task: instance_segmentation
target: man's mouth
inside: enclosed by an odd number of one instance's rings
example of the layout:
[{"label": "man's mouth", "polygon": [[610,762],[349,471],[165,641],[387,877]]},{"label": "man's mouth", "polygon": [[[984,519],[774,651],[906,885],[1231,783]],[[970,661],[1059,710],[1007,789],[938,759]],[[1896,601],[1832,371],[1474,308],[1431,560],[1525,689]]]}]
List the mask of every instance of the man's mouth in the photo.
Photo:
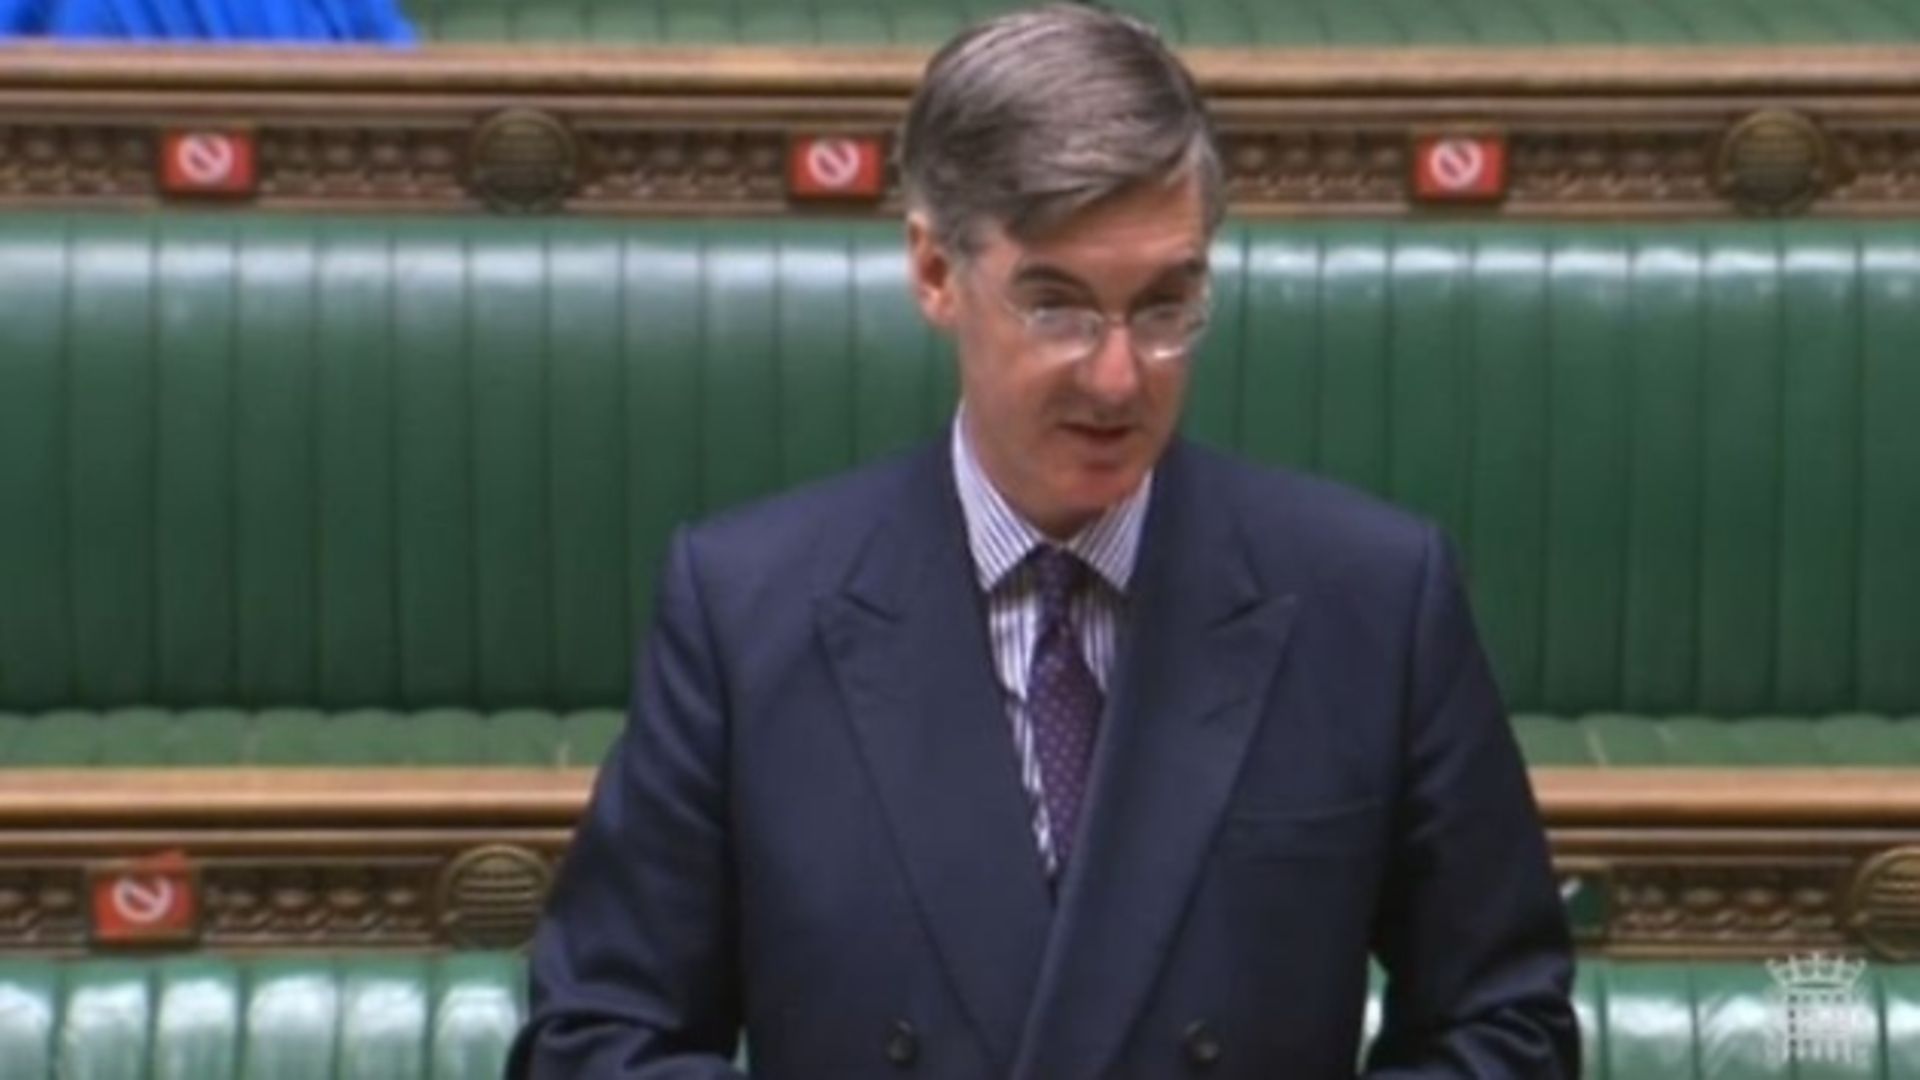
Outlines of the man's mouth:
[{"label": "man's mouth", "polygon": [[1134,429],[1132,425],[1117,425],[1069,422],[1062,425],[1066,430],[1078,437],[1102,446],[1114,445],[1124,440]]}]

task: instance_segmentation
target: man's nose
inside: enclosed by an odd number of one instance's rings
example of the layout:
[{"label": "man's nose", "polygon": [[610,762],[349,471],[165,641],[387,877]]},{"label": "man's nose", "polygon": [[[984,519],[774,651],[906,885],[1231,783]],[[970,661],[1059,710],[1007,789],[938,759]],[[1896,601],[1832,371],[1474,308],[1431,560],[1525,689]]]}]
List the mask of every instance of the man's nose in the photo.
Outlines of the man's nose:
[{"label": "man's nose", "polygon": [[1139,393],[1141,382],[1139,362],[1133,351],[1130,328],[1124,323],[1110,326],[1099,348],[1080,365],[1079,379],[1085,392],[1101,404],[1116,405],[1127,403]]}]

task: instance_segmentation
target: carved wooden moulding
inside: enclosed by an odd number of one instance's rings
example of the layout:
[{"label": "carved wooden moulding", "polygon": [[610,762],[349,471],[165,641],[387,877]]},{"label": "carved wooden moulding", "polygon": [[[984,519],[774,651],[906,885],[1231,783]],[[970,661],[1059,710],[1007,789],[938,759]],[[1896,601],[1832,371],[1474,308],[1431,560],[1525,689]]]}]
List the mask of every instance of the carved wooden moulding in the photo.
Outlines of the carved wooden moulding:
[{"label": "carved wooden moulding", "polygon": [[[0,951],[55,952],[160,947],[251,951],[326,948],[511,948],[526,944],[591,781],[580,769],[12,771],[0,787]],[[1815,951],[1905,962],[1920,961],[1920,785],[1910,773],[1798,770],[1542,769],[1533,773],[1570,921],[1584,949],[1624,956],[1780,956]]]},{"label": "carved wooden moulding", "polygon": [[[430,854],[344,857],[324,854],[187,854],[172,873],[151,857],[87,859],[50,857],[0,859],[0,950],[59,951],[176,945],[225,949],[519,947],[528,941],[555,868],[559,850],[547,845],[481,843]],[[1563,899],[1582,947],[1620,956],[1770,955],[1807,950],[1860,954],[1907,963],[1920,958],[1920,843],[1853,856],[1707,855],[1694,852],[1555,855]]]},{"label": "carved wooden moulding", "polygon": [[514,948],[527,943],[550,881],[555,852],[514,844],[485,844],[435,855],[343,858],[323,855],[219,855],[182,857],[174,874],[149,859],[0,859],[0,950],[57,951],[186,946],[232,950],[310,948]]},{"label": "carved wooden moulding", "polygon": [[27,770],[10,772],[0,790],[0,950],[73,951],[155,947],[254,950],[325,948],[514,948],[526,943],[584,799],[590,774],[579,770],[507,769],[275,769],[183,770]]},{"label": "carved wooden moulding", "polygon": [[1846,884],[1854,867],[1847,858],[1729,857],[1689,858],[1631,854],[1615,858],[1567,857],[1556,860],[1575,933],[1585,944],[1621,954],[1769,953],[1782,949],[1844,950],[1862,944],[1849,929]]},{"label": "carved wooden moulding", "polygon": [[[1717,844],[1651,835],[1637,838],[1631,850],[1610,855],[1562,854],[1568,847],[1591,850],[1586,844],[1556,843],[1556,866],[1575,935],[1584,946],[1617,955],[1660,956],[1736,955],[1768,956],[1796,950],[1854,954],[1900,963],[1920,962],[1920,834],[1896,846],[1861,846],[1858,836],[1836,833],[1756,841],[1748,854],[1722,854]],[[1792,848],[1827,847],[1846,853],[1829,855],[1765,853],[1774,842]],[[1669,850],[1655,854],[1644,849],[1663,840]]]},{"label": "carved wooden moulding", "polygon": [[1920,777],[1904,770],[1760,769],[1556,769],[1535,771],[1534,778],[1575,933],[1588,948],[1633,957],[1725,955],[1760,957],[1815,951],[1901,962],[1920,961]]},{"label": "carved wooden moulding", "polygon": [[[0,47],[0,206],[150,205],[170,201],[301,209],[611,214],[896,213],[899,197],[888,144],[925,57],[910,50],[507,50],[435,47],[414,54],[143,51],[139,57]],[[1233,211],[1248,216],[1454,215],[1531,218],[1913,213],[1920,210],[1920,49],[1594,50],[1192,51],[1189,58],[1215,106]]]}]

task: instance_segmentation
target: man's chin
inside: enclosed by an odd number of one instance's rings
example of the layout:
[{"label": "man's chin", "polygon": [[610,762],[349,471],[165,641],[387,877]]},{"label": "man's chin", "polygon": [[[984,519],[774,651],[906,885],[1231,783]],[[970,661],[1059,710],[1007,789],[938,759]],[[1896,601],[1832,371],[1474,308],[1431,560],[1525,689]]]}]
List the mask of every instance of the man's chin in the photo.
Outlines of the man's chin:
[{"label": "man's chin", "polygon": [[1071,482],[1064,486],[1063,504],[1073,507],[1078,515],[1090,518],[1106,512],[1125,500],[1137,490],[1145,475],[1145,470],[1134,464],[1113,467],[1085,467],[1078,469]]}]

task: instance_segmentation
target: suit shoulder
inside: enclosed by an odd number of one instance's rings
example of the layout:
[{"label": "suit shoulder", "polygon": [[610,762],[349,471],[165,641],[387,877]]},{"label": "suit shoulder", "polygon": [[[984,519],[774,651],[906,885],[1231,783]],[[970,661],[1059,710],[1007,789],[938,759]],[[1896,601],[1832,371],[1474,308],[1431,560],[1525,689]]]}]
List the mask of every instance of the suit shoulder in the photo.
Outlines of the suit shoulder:
[{"label": "suit shoulder", "polygon": [[768,575],[792,582],[796,573],[809,572],[823,563],[849,559],[883,514],[899,497],[925,450],[897,455],[730,508],[688,526],[688,543],[698,551],[701,562],[731,577]]}]

